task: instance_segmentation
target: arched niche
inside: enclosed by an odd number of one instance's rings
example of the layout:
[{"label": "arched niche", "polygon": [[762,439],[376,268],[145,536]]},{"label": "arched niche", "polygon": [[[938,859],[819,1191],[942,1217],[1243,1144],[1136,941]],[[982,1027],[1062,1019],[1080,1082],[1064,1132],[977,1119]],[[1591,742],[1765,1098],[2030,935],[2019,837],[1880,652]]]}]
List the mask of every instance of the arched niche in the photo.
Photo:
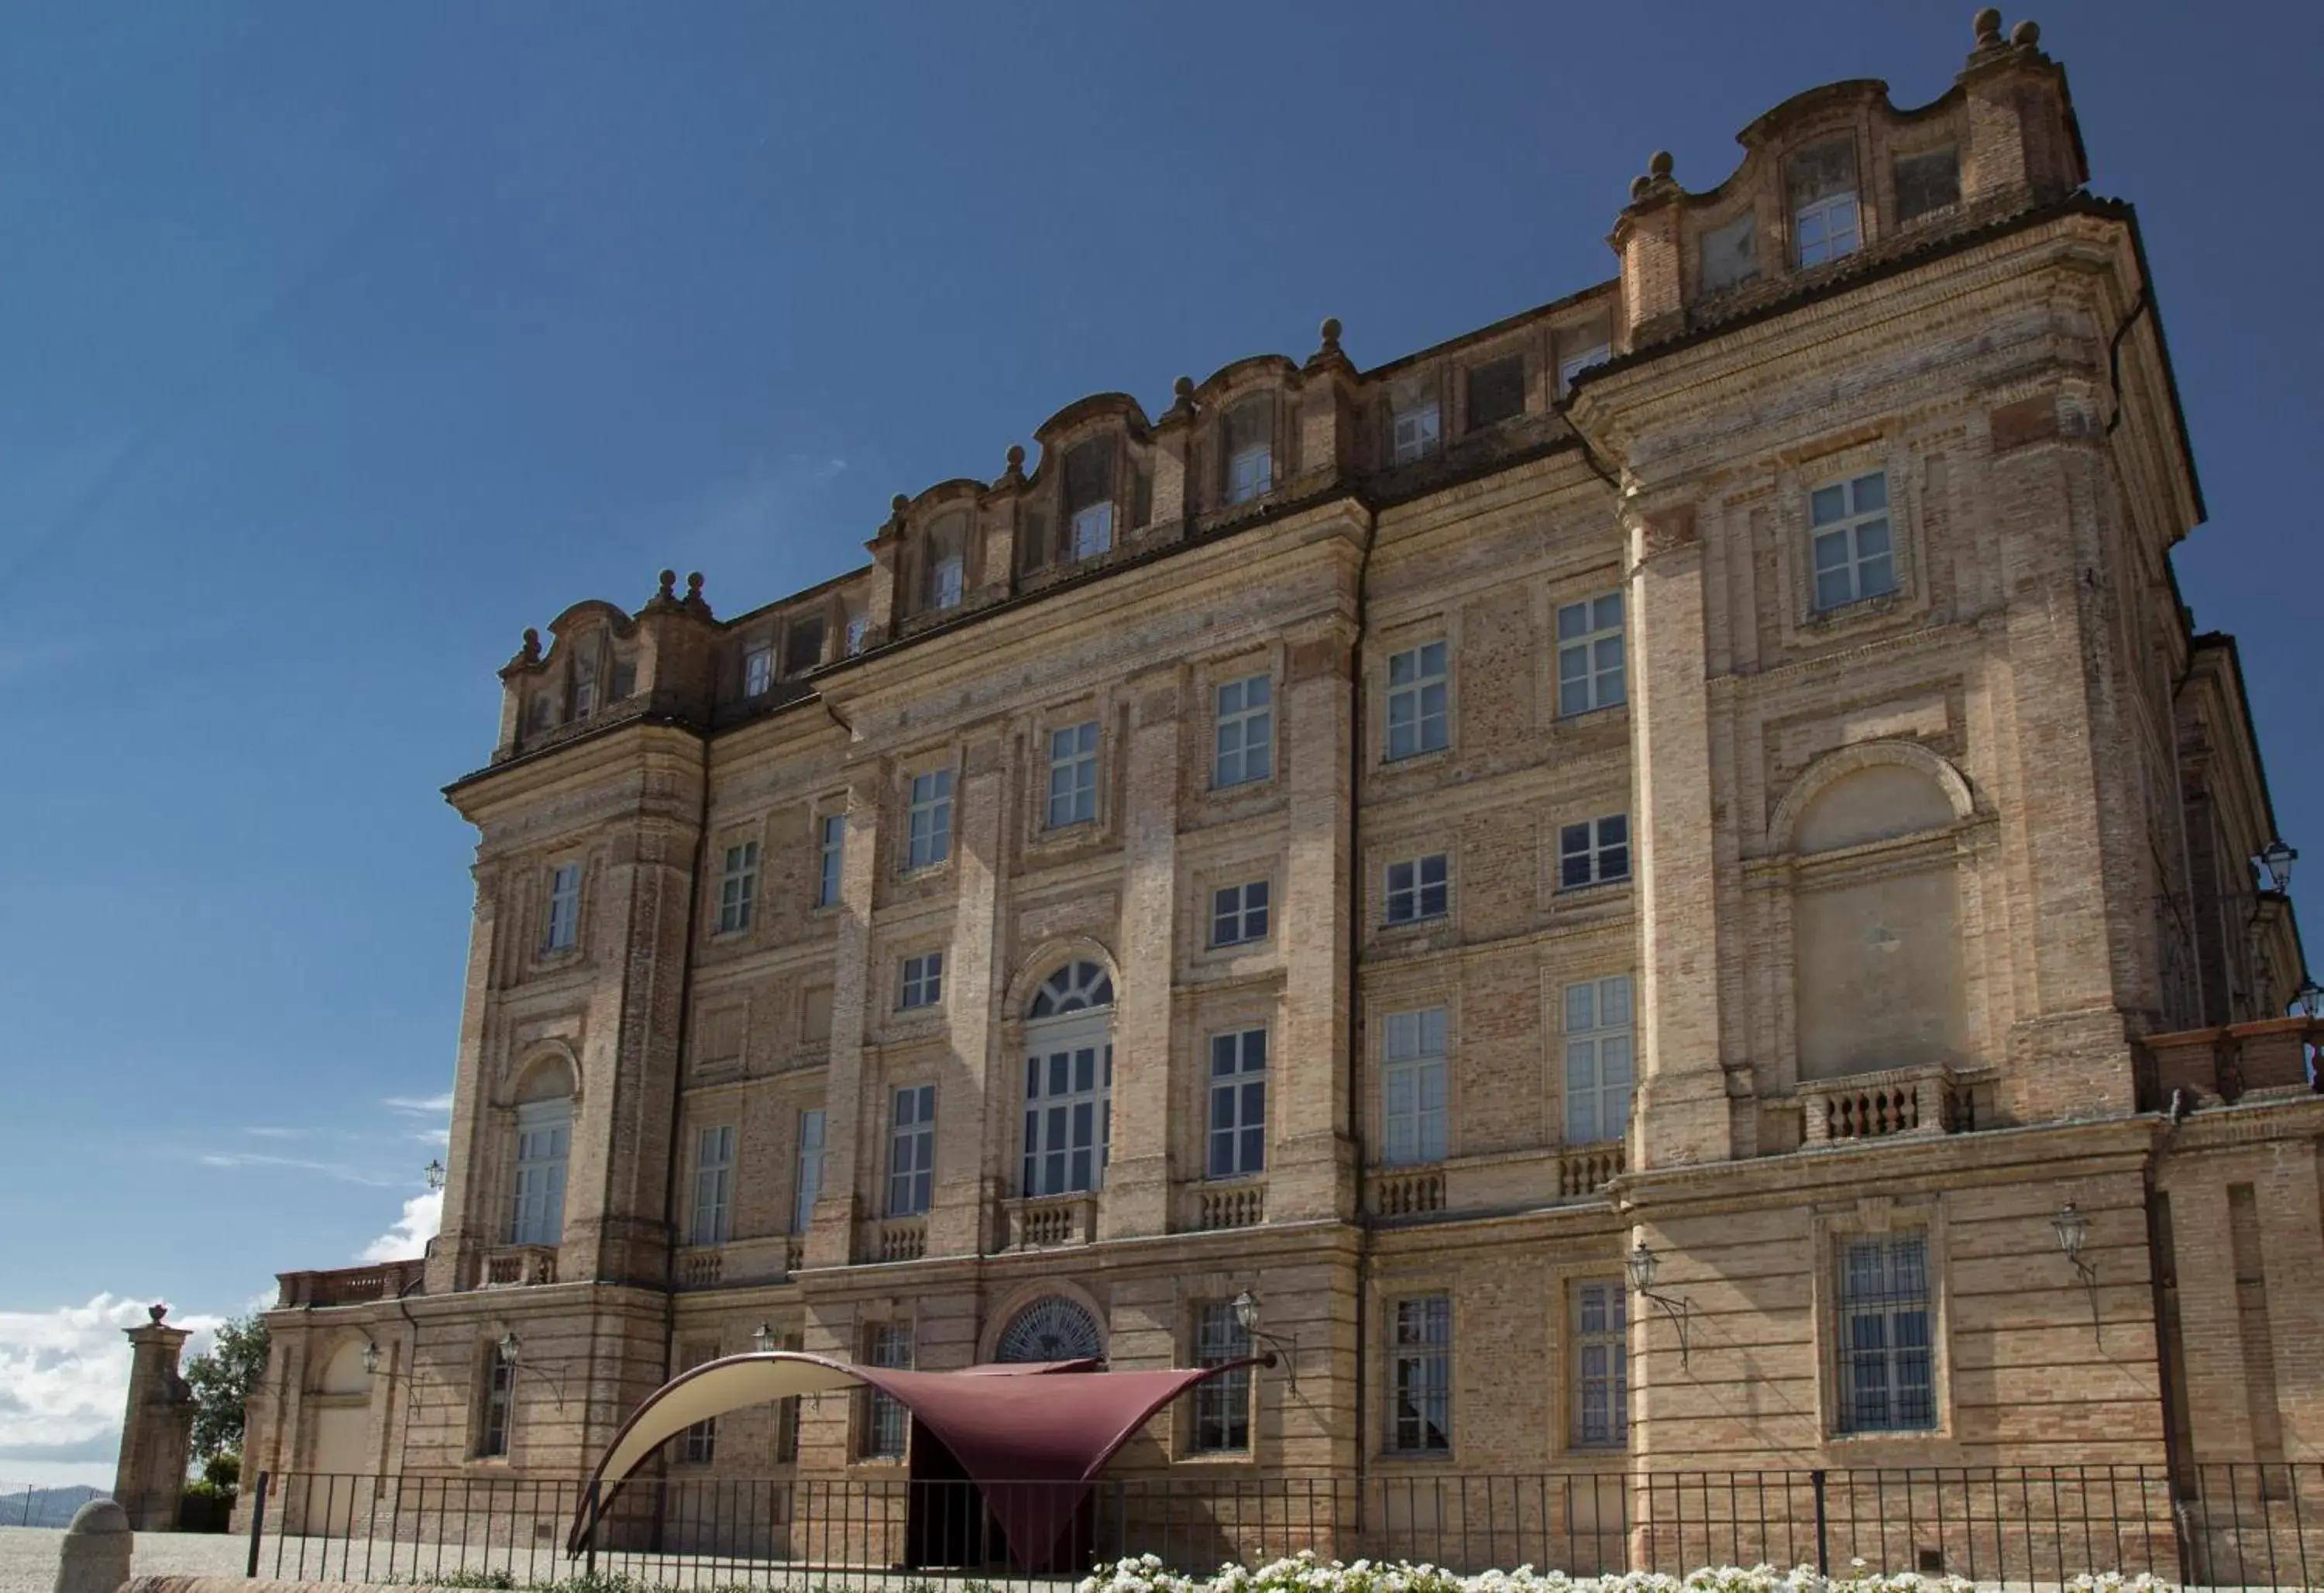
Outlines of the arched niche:
[{"label": "arched niche", "polygon": [[540,1051],[525,1059],[515,1071],[515,1082],[510,1102],[520,1107],[574,1099],[579,1093],[578,1068],[570,1051],[561,1045]]},{"label": "arched niche", "polygon": [[364,1365],[364,1354],[367,1340],[359,1336],[341,1339],[321,1364],[315,1385],[315,1392],[324,1395],[367,1397],[372,1391],[372,1376]]},{"label": "arched niche", "polygon": [[1778,837],[1794,857],[1791,920],[1798,1076],[1807,1081],[1967,1061],[1969,1050],[1959,857],[1953,828],[1974,812],[1967,783],[1949,763],[1916,745],[1872,744],[1833,755],[1804,775],[1779,813]]}]

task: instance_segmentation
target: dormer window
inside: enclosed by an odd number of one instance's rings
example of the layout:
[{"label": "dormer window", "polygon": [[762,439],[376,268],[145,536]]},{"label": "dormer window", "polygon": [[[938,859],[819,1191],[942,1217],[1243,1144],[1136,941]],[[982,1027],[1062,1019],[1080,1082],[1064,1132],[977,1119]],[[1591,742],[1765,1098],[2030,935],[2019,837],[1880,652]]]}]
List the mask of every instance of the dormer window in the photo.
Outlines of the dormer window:
[{"label": "dormer window", "polygon": [[864,649],[868,637],[870,620],[869,612],[861,608],[851,608],[847,613],[844,634],[844,652],[846,656],[853,657],[861,653]]},{"label": "dormer window", "polygon": [[1861,224],[1853,140],[1843,137],[1813,147],[1794,157],[1789,167],[1788,181],[1797,264],[1804,269],[1854,254],[1861,245]]},{"label": "dormer window", "polygon": [[1957,148],[1950,145],[1939,149],[1899,157],[1895,162],[1896,214],[1900,221],[1908,221],[1958,203],[1960,197],[1960,171]]},{"label": "dormer window", "polygon": [[1574,382],[1583,371],[1607,362],[1611,354],[1610,345],[1602,324],[1562,334],[1558,342],[1560,352],[1558,381],[1561,393],[1570,392]]},{"label": "dormer window", "polygon": [[1094,436],[1065,455],[1065,520],[1073,537],[1073,554],[1075,559],[1093,559],[1113,548],[1113,438]]},{"label": "dormer window", "polygon": [[1398,384],[1391,392],[1391,440],[1393,462],[1402,465],[1436,454],[1441,445],[1441,409],[1434,376]]},{"label": "dormer window", "polygon": [[571,718],[575,720],[586,719],[593,714],[597,704],[596,671],[595,660],[585,652],[575,658],[571,692]]},{"label": "dormer window", "polygon": [[1250,502],[1272,489],[1274,483],[1271,444],[1273,409],[1270,398],[1259,396],[1246,400],[1228,412],[1224,424],[1224,448],[1227,473],[1225,486],[1226,501],[1231,505]]},{"label": "dormer window", "polygon": [[821,660],[825,622],[820,613],[793,616],[789,622],[785,639],[784,672],[787,676],[796,676],[814,668]]},{"label": "dormer window", "polygon": [[1512,354],[1471,368],[1468,374],[1469,394],[1468,428],[1472,431],[1492,425],[1521,414],[1525,408],[1525,377],[1523,355]]},{"label": "dormer window", "polygon": [[1706,294],[1718,292],[1757,280],[1758,271],[1756,250],[1756,211],[1748,210],[1729,222],[1702,235],[1700,241],[1701,291]]},{"label": "dormer window", "polygon": [[928,532],[927,546],[927,608],[931,612],[948,610],[960,605],[964,595],[965,577],[964,554],[965,530],[962,516],[949,515]]},{"label": "dormer window", "polygon": [[744,693],[747,698],[755,698],[764,694],[769,690],[772,676],[772,650],[770,644],[762,643],[751,647],[744,657]]}]

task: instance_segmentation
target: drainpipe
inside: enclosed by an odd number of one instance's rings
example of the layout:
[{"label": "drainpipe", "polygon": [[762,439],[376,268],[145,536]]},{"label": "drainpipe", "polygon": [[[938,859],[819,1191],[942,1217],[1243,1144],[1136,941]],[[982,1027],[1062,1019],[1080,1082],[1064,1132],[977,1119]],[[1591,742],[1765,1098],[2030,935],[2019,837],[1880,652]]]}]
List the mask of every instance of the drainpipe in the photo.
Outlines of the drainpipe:
[{"label": "drainpipe", "polygon": [[1358,1480],[1356,1512],[1359,1531],[1364,1525],[1362,1477],[1368,1452],[1367,1416],[1369,1289],[1373,1225],[1365,1197],[1366,1157],[1364,1069],[1365,1043],[1362,1036],[1360,988],[1364,872],[1360,847],[1360,821],[1367,727],[1363,646],[1368,628],[1368,573],[1378,534],[1378,511],[1368,509],[1368,524],[1356,579],[1354,637],[1351,648],[1349,920],[1349,995],[1348,1033],[1349,1125],[1358,1186],[1355,1215],[1359,1234],[1355,1295],[1353,1408]]}]

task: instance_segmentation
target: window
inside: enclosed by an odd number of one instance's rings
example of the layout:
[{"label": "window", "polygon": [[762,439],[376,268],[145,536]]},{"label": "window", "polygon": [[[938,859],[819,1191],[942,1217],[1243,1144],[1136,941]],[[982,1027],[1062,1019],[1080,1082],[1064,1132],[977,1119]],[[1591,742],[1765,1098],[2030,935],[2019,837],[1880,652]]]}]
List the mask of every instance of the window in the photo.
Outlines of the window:
[{"label": "window", "polygon": [[1443,1161],[1446,1153],[1446,1009],[1441,1006],[1388,1014],[1383,1051],[1384,1164],[1410,1165]]},{"label": "window", "polygon": [[1111,550],[1113,539],[1113,444],[1109,437],[1089,439],[1068,451],[1065,462],[1065,510],[1070,532],[1072,556],[1075,560],[1093,558]]},{"label": "window", "polygon": [[1447,912],[1448,880],[1447,855],[1439,852],[1411,860],[1388,864],[1386,873],[1386,922],[1391,925],[1443,916]]},{"label": "window", "polygon": [[1600,1280],[1577,1284],[1573,1292],[1572,1353],[1572,1442],[1578,1447],[1620,1447],[1627,1443],[1628,1414],[1627,1345],[1627,1288],[1621,1280]]},{"label": "window", "polygon": [[954,771],[945,767],[911,777],[908,810],[907,867],[913,869],[931,866],[947,860],[949,854]]},{"label": "window", "polygon": [[[1245,1451],[1250,1448],[1251,1368],[1242,1367],[1195,1385],[1193,1446],[1196,1451],[1209,1453]],[[1231,1302],[1201,1303],[1196,1320],[1194,1364],[1202,1368],[1224,1365],[1250,1356],[1250,1336],[1240,1325]]]},{"label": "window", "polygon": [[754,698],[768,692],[772,681],[772,650],[770,644],[761,644],[751,648],[744,656],[744,692],[746,697]]},{"label": "window", "polygon": [[1960,197],[1960,176],[1957,149],[1951,145],[1896,159],[1895,166],[1898,218],[1904,222],[1958,203]]},{"label": "window", "polygon": [[850,610],[847,616],[844,634],[844,650],[846,655],[852,657],[861,653],[865,649],[870,625],[870,618],[867,610]]},{"label": "window", "polygon": [[1794,247],[1799,266],[1807,267],[1836,260],[1856,252],[1861,241],[1854,146],[1851,139],[1842,138],[1813,147],[1794,157],[1789,168],[1788,181],[1793,216]]},{"label": "window", "polygon": [[929,611],[944,611],[958,606],[964,597],[965,575],[964,553],[966,532],[965,516],[954,514],[946,516],[928,532],[926,543],[927,572],[927,607]]},{"label": "window", "polygon": [[[776,1401],[776,1425],[773,1460],[779,1464],[795,1464],[798,1459],[799,1397],[795,1395]],[[793,1332],[781,1335],[779,1348],[795,1353],[803,1348],[803,1334]]]},{"label": "window", "polygon": [[1207,1178],[1230,1179],[1258,1174],[1265,1171],[1268,1030],[1260,1027],[1211,1037]]},{"label": "window", "polygon": [[936,1088],[933,1083],[899,1088],[893,1094],[890,1155],[888,1216],[907,1217],[925,1215],[931,1206],[935,1130]]},{"label": "window", "polygon": [[1388,662],[1388,690],[1387,706],[1387,755],[1390,761],[1444,748],[1448,744],[1448,687],[1446,643],[1439,641],[1392,654]]},{"label": "window", "polygon": [[1098,722],[1093,721],[1054,730],[1050,733],[1047,823],[1051,829],[1093,820],[1096,816]]},{"label": "window", "polygon": [[487,1345],[484,1351],[484,1365],[480,1380],[483,1388],[475,1455],[479,1458],[505,1458],[509,1452],[515,1368],[504,1361],[494,1346]]},{"label": "window", "polygon": [[1630,871],[1627,814],[1616,814],[1561,827],[1560,889],[1572,890],[1628,878]]},{"label": "window", "polygon": [[1217,948],[1265,940],[1268,932],[1268,881],[1261,880],[1214,890],[1211,944]]},{"label": "window", "polygon": [[1622,595],[1617,592],[1560,607],[1556,614],[1559,715],[1572,716],[1624,702],[1626,690],[1625,651]]},{"label": "window", "polygon": [[1837,1255],[1838,1431],[1844,1432],[1923,1430],[1934,1427],[1932,1316],[1925,1232],[1842,1240]]},{"label": "window", "polygon": [[1215,690],[1215,749],[1214,784],[1221,788],[1266,779],[1271,772],[1271,681],[1268,674],[1260,673],[1220,684]]},{"label": "window", "polygon": [[1441,444],[1441,422],[1440,403],[1433,392],[1413,399],[1408,405],[1398,405],[1391,418],[1392,458],[1397,465],[1413,462],[1437,453]]},{"label": "window", "polygon": [[1561,392],[1570,392],[1577,377],[1586,370],[1607,362],[1610,356],[1610,346],[1601,337],[1562,358],[1559,365],[1558,380]]},{"label": "window", "polygon": [[688,1243],[698,1246],[724,1244],[728,1236],[734,1169],[735,1132],[732,1125],[704,1127],[698,1133],[693,1208]]},{"label": "window", "polygon": [[592,715],[596,705],[596,671],[595,661],[586,653],[575,657],[571,692],[572,711],[570,717],[575,720],[585,719]]},{"label": "window", "polygon": [[561,1242],[563,1199],[570,1143],[571,1106],[568,1099],[529,1104],[518,1107],[516,1150],[509,1244],[554,1246]]},{"label": "window", "polygon": [[[1041,986],[1028,1010],[1026,1070],[1022,1194],[1038,1196],[1090,1190],[1101,1187],[1110,1152],[1110,1107],[1112,1049],[1103,1008],[1111,1006],[1113,994],[1109,975],[1095,962],[1081,961],[1060,969]],[[1072,1022],[1039,1022],[1084,1013],[1092,1014]]]},{"label": "window", "polygon": [[1390,1450],[1401,1453],[1449,1453],[1451,1337],[1449,1299],[1440,1293],[1395,1302],[1391,1360]]},{"label": "window", "polygon": [[797,615],[789,620],[785,638],[784,671],[787,675],[797,675],[815,668],[821,659],[825,631],[825,620],[820,614]]},{"label": "window", "polygon": [[718,872],[718,932],[724,936],[751,927],[751,899],[759,893],[759,842],[746,841],[726,848],[726,860]]},{"label": "window", "polygon": [[[908,1415],[904,1407],[891,1397],[876,1390],[870,1392],[865,1409],[862,1454],[865,1459],[902,1459],[907,1456]],[[866,1363],[872,1366],[908,1369],[912,1362],[912,1333],[909,1324],[890,1322],[873,1325],[867,1335]]]},{"label": "window", "polygon": [[576,943],[581,875],[581,864],[575,862],[558,865],[551,874],[545,944],[546,950],[559,951],[572,949]]},{"label": "window", "polygon": [[[682,1440],[681,1459],[687,1464],[705,1465],[712,1463],[715,1457],[716,1418],[711,1416],[685,1429]],[[690,1345],[685,1354],[685,1369],[690,1370],[719,1358],[716,1345]]]},{"label": "window", "polygon": [[1270,490],[1274,484],[1271,449],[1273,410],[1271,400],[1262,396],[1248,400],[1229,412],[1224,421],[1224,450],[1226,464],[1225,496],[1228,504],[1240,504],[1257,498]]},{"label": "window", "polygon": [[1701,291],[1708,295],[1757,280],[1756,212],[1748,210],[1728,223],[1703,234],[1699,241]]},{"label": "window", "polygon": [[1471,368],[1468,373],[1468,428],[1472,431],[1490,426],[1521,414],[1525,408],[1525,373],[1523,354],[1513,354]]},{"label": "window", "polygon": [[847,819],[844,812],[823,815],[818,820],[819,871],[815,905],[819,908],[835,906],[840,903]]},{"label": "window", "polygon": [[1829,610],[1895,591],[1886,471],[1876,471],[1815,488],[1810,496],[1816,609]]},{"label": "window", "polygon": [[938,951],[902,959],[898,1006],[903,1010],[937,1005],[941,1002],[944,954]]},{"label": "window", "polygon": [[1626,975],[1568,986],[1564,991],[1565,1141],[1572,1145],[1619,1139],[1627,1134],[1634,1078],[1631,979]]},{"label": "window", "polygon": [[793,1234],[805,1235],[811,1227],[813,1208],[819,1198],[824,1178],[825,1153],[825,1111],[822,1108],[811,1108],[799,1113],[795,1190]]}]

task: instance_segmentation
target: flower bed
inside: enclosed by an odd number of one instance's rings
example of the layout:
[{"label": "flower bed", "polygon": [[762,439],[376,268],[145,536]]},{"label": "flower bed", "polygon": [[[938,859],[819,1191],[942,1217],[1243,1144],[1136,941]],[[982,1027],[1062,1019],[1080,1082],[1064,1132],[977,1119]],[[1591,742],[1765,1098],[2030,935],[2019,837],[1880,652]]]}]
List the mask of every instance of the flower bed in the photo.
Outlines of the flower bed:
[{"label": "flower bed", "polygon": [[[1700,1568],[1682,1578],[1649,1571],[1579,1578],[1525,1566],[1464,1576],[1425,1563],[1325,1561],[1305,1551],[1253,1570],[1231,1564],[1207,1577],[1174,1572],[1154,1555],[1126,1559],[1082,1580],[1077,1593],[1975,1593],[1977,1584],[1960,1576],[1874,1572],[1856,1560],[1842,1574],[1828,1578],[1806,1568],[1783,1571],[1769,1566]],[[2063,1585],[2069,1593],[2172,1593],[2171,1584],[2146,1572],[2130,1576],[2111,1572],[2074,1577]]]}]

